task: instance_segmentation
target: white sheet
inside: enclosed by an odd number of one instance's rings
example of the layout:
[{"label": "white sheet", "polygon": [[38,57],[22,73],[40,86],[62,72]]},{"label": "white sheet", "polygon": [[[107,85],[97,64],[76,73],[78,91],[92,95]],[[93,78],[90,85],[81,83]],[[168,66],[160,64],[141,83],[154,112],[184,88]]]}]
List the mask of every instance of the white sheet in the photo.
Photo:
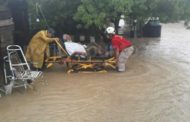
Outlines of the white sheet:
[{"label": "white sheet", "polygon": [[79,44],[80,43],[70,42],[66,42],[64,43],[65,45],[66,51],[67,51],[69,55],[71,55],[76,52],[85,53],[86,53],[86,51],[83,45]]}]

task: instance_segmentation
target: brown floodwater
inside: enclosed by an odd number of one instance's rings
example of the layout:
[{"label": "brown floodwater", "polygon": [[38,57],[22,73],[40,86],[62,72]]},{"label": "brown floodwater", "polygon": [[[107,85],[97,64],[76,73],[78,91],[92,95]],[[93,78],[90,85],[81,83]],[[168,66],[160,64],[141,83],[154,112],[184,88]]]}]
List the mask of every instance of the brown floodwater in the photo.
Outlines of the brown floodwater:
[{"label": "brown floodwater", "polygon": [[134,43],[136,47],[136,52],[129,60],[127,63],[127,71],[123,73],[118,73],[113,71],[106,73],[82,73],[66,74],[63,68],[57,65],[45,72],[45,77],[48,81],[48,85],[44,85],[43,83],[37,82],[34,90],[28,89],[27,90],[21,89],[14,90],[12,95],[0,98],[0,122],[189,122],[190,120],[190,30],[186,30],[181,23],[177,23],[173,24],[162,24],[162,38],[142,38],[134,39]]}]

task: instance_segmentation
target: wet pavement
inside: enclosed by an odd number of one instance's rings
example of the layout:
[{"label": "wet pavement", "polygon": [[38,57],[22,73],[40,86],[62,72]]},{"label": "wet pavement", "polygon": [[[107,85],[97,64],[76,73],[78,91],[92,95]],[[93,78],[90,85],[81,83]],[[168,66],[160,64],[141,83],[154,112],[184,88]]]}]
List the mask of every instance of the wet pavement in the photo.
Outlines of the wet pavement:
[{"label": "wet pavement", "polygon": [[131,57],[127,63],[127,71],[123,73],[112,72],[106,73],[84,73],[66,74],[63,68],[58,65],[53,68],[45,72],[45,76],[48,81],[48,85],[38,82],[35,86],[34,90],[29,89],[25,91],[22,89],[15,90],[12,95],[4,97],[0,99],[0,122],[189,122],[190,118],[190,56],[190,30],[186,30],[181,22],[176,24],[162,24],[162,38],[140,38],[133,40],[136,47],[136,53]]}]

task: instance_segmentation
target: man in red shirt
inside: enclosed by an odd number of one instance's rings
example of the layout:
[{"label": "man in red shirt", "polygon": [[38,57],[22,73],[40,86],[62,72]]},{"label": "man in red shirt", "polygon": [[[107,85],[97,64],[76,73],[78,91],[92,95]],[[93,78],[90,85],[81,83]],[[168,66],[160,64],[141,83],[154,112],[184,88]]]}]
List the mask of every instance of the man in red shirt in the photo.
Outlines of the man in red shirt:
[{"label": "man in red shirt", "polygon": [[126,62],[130,55],[133,53],[134,49],[131,42],[125,39],[125,38],[115,34],[115,29],[112,27],[108,27],[106,30],[106,31],[108,35],[111,40],[113,49],[114,49],[116,61],[117,63],[118,71],[123,72],[126,70],[125,65]]}]

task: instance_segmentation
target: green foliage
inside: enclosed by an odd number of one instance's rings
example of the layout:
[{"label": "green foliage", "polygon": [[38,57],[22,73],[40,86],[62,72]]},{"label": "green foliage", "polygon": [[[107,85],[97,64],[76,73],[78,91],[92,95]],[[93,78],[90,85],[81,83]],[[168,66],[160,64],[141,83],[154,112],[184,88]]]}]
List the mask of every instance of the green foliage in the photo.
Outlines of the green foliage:
[{"label": "green foliage", "polygon": [[[78,5],[80,4],[80,0],[28,0],[30,14],[32,26],[30,27],[41,28],[46,26],[46,20],[48,24],[48,25],[55,28],[57,27],[61,27],[60,28],[69,22],[73,21],[73,19],[72,18],[77,9]],[[36,18],[39,17],[41,21],[38,23],[36,22]],[[38,4],[37,10],[36,8],[36,4]],[[40,10],[41,8],[41,12]]]},{"label": "green foliage", "polygon": [[133,3],[132,7],[132,11],[130,15],[132,17],[130,18],[135,18],[142,21],[149,17],[159,17],[162,22],[173,22],[190,17],[189,15],[190,13],[190,1],[188,0],[134,0]]},{"label": "green foliage", "polygon": [[[29,8],[31,21],[31,25],[32,29],[41,28],[45,28],[46,22],[40,14],[39,16],[39,11],[36,12],[36,2],[40,5],[48,24],[52,27],[56,27],[61,29],[65,29],[64,27],[68,25],[72,25],[80,28],[96,27],[102,29],[106,22],[107,18],[111,19],[116,25],[118,21],[121,14],[128,16],[133,19],[136,19],[142,22],[149,17],[159,17],[162,22],[176,21],[180,19],[190,19],[190,0],[27,0],[29,4]],[[36,17],[40,17],[41,19],[40,23],[36,23]]]},{"label": "green foliage", "polygon": [[79,6],[77,11],[74,17],[74,18],[76,21],[80,21],[86,25],[87,27],[93,25],[101,29],[106,22],[106,18],[110,18],[111,19],[115,22],[116,22],[121,14],[123,14],[127,15],[130,11],[130,7],[132,3],[132,0],[81,0],[81,5]]},{"label": "green foliage", "polygon": [[160,16],[161,20],[165,22],[172,21],[176,21],[180,19],[183,13],[183,10],[181,4],[182,6],[182,2],[178,0],[161,0],[158,4],[156,8],[155,7],[155,11],[156,11],[158,16]]},{"label": "green foliage", "polygon": [[183,2],[182,7],[184,8],[183,11],[184,9],[183,13],[184,11],[182,18],[188,21],[190,21],[190,0],[182,0]]}]

